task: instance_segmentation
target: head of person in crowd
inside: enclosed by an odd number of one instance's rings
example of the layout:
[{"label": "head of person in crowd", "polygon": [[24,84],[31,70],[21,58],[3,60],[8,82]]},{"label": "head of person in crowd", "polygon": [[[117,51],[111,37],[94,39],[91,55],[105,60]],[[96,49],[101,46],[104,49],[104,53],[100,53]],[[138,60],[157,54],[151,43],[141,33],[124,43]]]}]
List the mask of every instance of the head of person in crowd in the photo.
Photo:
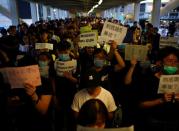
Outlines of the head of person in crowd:
[{"label": "head of person in crowd", "polygon": [[24,45],[30,45],[29,36],[28,35],[24,35],[22,38],[22,41]]},{"label": "head of person in crowd", "polygon": [[58,48],[57,52],[58,58],[60,61],[67,61],[71,60],[70,53],[70,48],[71,46],[69,42],[64,40],[59,43],[57,48]]},{"label": "head of person in crowd", "polygon": [[48,42],[49,35],[48,30],[42,30],[40,33],[40,42],[45,42],[43,43]]},{"label": "head of person in crowd", "polygon": [[49,76],[49,68],[51,63],[52,65],[52,59],[51,55],[47,52],[43,52],[39,54],[38,59],[38,63],[41,76],[41,77],[48,78]]},{"label": "head of person in crowd", "polygon": [[133,27],[137,27],[138,22],[136,21],[133,22]]},{"label": "head of person in crowd", "polygon": [[157,34],[159,30],[158,27],[154,27],[153,30],[153,34],[156,35]]},{"label": "head of person in crowd", "polygon": [[151,23],[147,23],[145,26],[145,31],[149,33],[153,33],[153,25]]},{"label": "head of person in crowd", "polygon": [[105,62],[107,57],[107,54],[105,50],[100,48],[97,48],[94,52],[94,64],[95,68],[98,68],[99,69],[104,67],[105,66]]},{"label": "head of person in crowd", "polygon": [[179,53],[178,49],[177,49],[173,47],[170,46],[166,47],[162,49],[161,49],[160,53],[160,57],[161,63],[163,68],[162,73],[168,75],[178,74],[179,72]]},{"label": "head of person in crowd", "polygon": [[9,34],[9,35],[14,36],[16,36],[17,32],[16,30],[16,26],[9,26],[8,30],[7,30]]},{"label": "head of person in crowd", "polygon": [[95,48],[93,47],[86,46],[85,48],[84,48],[87,55],[89,56],[93,56]]},{"label": "head of person in crowd", "polygon": [[93,99],[86,101],[82,106],[79,112],[78,120],[78,124],[82,126],[94,128],[105,128],[106,122],[108,119],[108,113],[107,109],[105,105],[101,100],[97,99]]},{"label": "head of person in crowd", "polygon": [[2,36],[2,37],[7,35],[7,30],[4,28],[3,27],[0,31],[0,32]]}]

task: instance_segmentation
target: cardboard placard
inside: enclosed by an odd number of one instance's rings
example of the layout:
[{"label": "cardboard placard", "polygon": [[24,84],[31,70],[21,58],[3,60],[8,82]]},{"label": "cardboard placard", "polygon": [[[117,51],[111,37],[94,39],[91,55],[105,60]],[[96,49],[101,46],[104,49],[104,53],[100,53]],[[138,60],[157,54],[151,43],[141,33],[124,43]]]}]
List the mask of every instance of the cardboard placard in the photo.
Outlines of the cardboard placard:
[{"label": "cardboard placard", "polygon": [[121,44],[123,41],[125,37],[127,32],[127,28],[123,26],[120,26],[120,25],[109,22],[106,21],[104,24],[103,29],[101,35],[101,36],[106,43],[108,43],[108,41],[113,40],[117,42],[117,44]]},{"label": "cardboard placard", "polygon": [[147,46],[139,45],[125,45],[125,60],[132,60],[134,58],[138,60],[139,61],[145,61],[147,56],[148,51],[148,47]]},{"label": "cardboard placard", "polygon": [[158,93],[163,93],[161,94],[166,93],[179,93],[179,75],[162,75],[160,78],[159,86],[158,91]]},{"label": "cardboard placard", "polygon": [[89,47],[93,47],[97,45],[97,33],[95,32],[87,32],[89,33],[84,33],[80,34],[80,38],[79,47],[84,48],[82,47],[88,46]]},{"label": "cardboard placard", "polygon": [[5,81],[6,82],[10,84],[12,89],[17,88],[24,88],[24,84],[27,83],[29,83],[33,85],[34,86],[40,86],[41,84],[41,79],[38,65],[31,65],[33,66],[17,67],[11,67],[1,68],[0,71],[2,74]]},{"label": "cardboard placard", "polygon": [[75,72],[77,67],[77,61],[73,59],[70,61],[55,61],[55,66],[56,72],[58,76],[63,76],[63,72]]},{"label": "cardboard placard", "polygon": [[53,50],[53,44],[47,43],[36,43],[35,45],[35,49],[46,49]]}]

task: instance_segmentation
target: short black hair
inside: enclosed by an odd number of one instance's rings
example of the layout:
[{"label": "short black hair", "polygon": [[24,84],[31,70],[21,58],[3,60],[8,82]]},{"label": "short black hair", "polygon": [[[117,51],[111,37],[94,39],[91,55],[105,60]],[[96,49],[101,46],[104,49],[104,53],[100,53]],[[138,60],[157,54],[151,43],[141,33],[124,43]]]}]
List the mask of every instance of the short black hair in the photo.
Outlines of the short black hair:
[{"label": "short black hair", "polygon": [[96,48],[94,51],[94,56],[100,53],[102,53],[106,56],[104,57],[107,57],[107,53],[104,49],[100,48]]},{"label": "short black hair", "polygon": [[105,124],[108,119],[108,113],[107,109],[105,105],[101,100],[97,99],[91,99],[87,101],[82,105],[82,106],[79,112],[78,120],[78,124],[82,126],[86,126],[95,124],[98,118],[99,115],[103,120]]},{"label": "short black hair", "polygon": [[167,46],[167,47],[161,49],[159,53],[159,59],[162,60],[166,57],[171,54],[174,54],[179,60],[179,50],[176,48],[171,46]]},{"label": "short black hair", "polygon": [[58,50],[61,51],[69,50],[71,48],[71,44],[67,41],[65,40],[63,40],[59,42],[57,46]]}]

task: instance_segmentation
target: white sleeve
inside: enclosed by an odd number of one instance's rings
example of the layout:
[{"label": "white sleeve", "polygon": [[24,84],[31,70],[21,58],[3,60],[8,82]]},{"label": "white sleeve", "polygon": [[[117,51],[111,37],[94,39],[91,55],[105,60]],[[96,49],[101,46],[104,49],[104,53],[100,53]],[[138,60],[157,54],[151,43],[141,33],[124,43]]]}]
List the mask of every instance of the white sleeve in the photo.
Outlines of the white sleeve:
[{"label": "white sleeve", "polygon": [[71,106],[72,110],[76,112],[79,112],[80,109],[79,104],[79,99],[78,95],[75,95],[74,100],[73,98],[73,102]]},{"label": "white sleeve", "polygon": [[116,104],[115,103],[114,99],[111,93],[109,93],[108,104],[108,109],[107,107],[108,111],[108,112],[112,112],[116,110],[117,108]]}]

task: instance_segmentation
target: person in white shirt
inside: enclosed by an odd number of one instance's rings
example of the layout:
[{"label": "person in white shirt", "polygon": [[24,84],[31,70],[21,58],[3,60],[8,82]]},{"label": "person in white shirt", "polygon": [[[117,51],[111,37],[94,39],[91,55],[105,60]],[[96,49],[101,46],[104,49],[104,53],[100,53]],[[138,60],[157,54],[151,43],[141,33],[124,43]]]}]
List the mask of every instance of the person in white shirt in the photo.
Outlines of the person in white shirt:
[{"label": "person in white shirt", "polygon": [[113,118],[113,114],[117,107],[115,104],[114,98],[113,97],[111,93],[102,87],[100,86],[101,80],[101,79],[94,75],[91,75],[90,73],[86,74],[85,81],[86,88],[83,89],[76,93],[71,107],[74,113],[74,115],[77,119],[79,111],[82,105],[87,101],[91,99],[98,99],[102,101],[105,105],[107,109],[109,114],[109,118],[111,119]]}]

